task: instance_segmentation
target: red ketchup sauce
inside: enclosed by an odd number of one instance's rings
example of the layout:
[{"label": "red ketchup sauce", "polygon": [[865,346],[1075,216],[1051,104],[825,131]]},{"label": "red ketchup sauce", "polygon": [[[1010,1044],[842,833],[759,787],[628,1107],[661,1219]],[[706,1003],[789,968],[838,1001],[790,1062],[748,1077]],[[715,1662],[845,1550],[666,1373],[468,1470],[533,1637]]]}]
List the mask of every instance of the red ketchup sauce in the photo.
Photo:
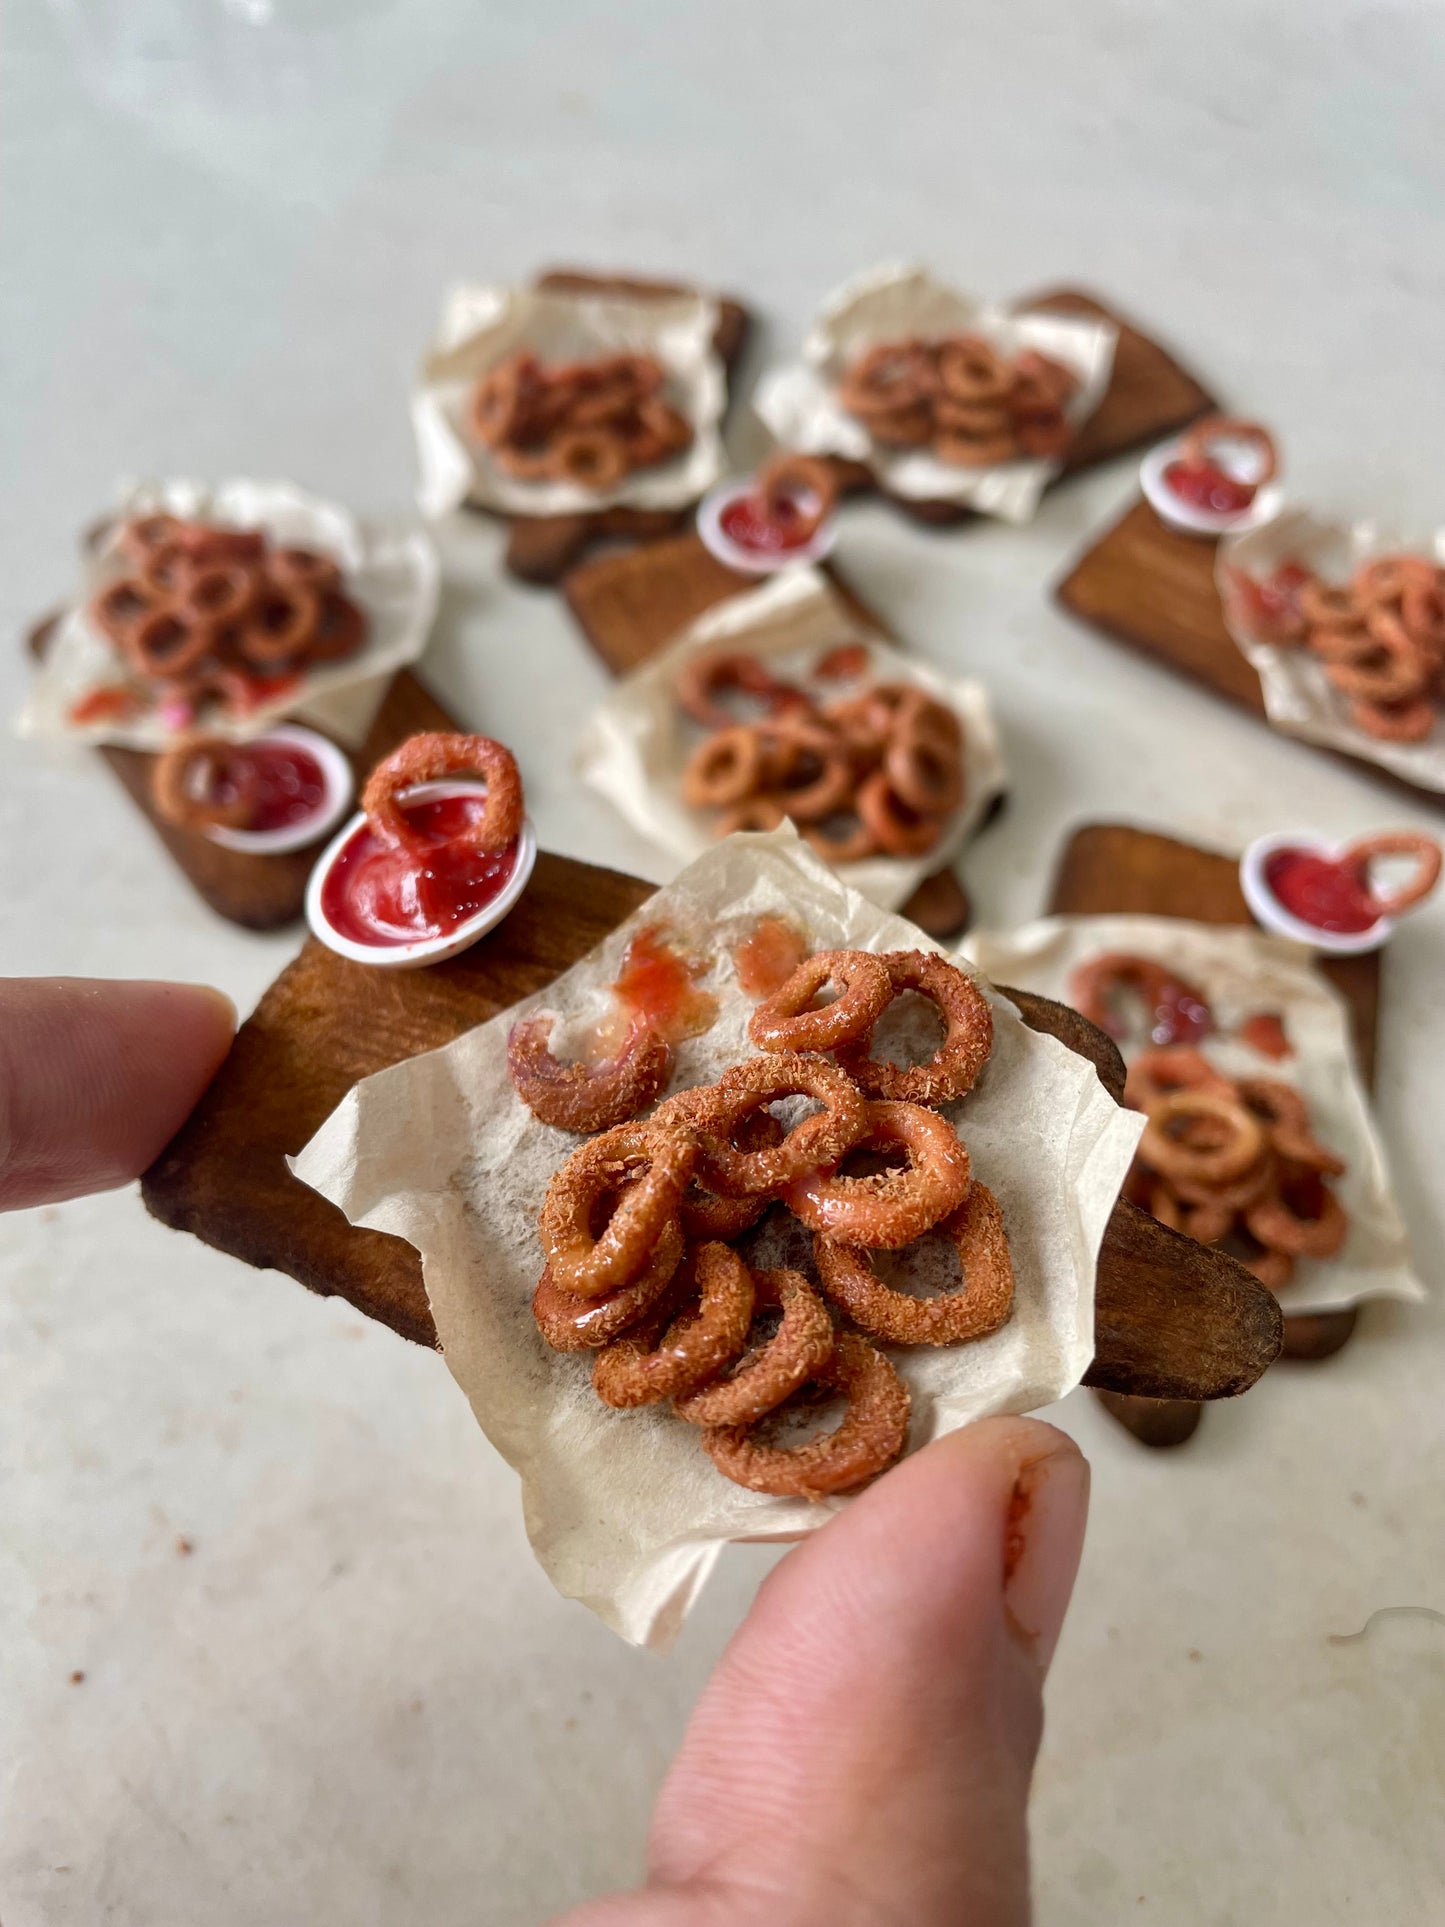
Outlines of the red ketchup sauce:
[{"label": "red ketchup sauce", "polygon": [[725,535],[739,547],[761,554],[785,554],[806,546],[811,536],[805,524],[784,500],[773,517],[766,514],[757,498],[745,494],[724,507],[719,516],[719,525]]},{"label": "red ketchup sauce", "polygon": [[735,946],[732,954],[740,987],[747,996],[760,1000],[772,995],[782,986],[810,953],[811,946],[801,932],[781,919],[766,917],[760,920],[752,932]]},{"label": "red ketchup sauce", "polygon": [[707,960],[687,955],[669,941],[663,926],[649,925],[640,930],[629,945],[618,977],[611,987],[621,1013],[630,1022],[641,1017],[672,1044],[703,1034],[717,1020],[718,998],[697,988],[696,979],[707,970]]},{"label": "red ketchup sauce", "polygon": [[1174,494],[1192,506],[1209,513],[1224,515],[1240,513],[1249,508],[1257,492],[1257,485],[1240,481],[1211,461],[1188,463],[1177,459],[1164,468],[1164,480]]},{"label": "red ketchup sauce", "polygon": [[102,686],[91,691],[73,704],[68,712],[68,720],[79,727],[96,722],[128,720],[138,714],[142,706],[134,694],[124,686]]},{"label": "red ketchup sauce", "polygon": [[1210,1032],[1213,1026],[1212,1009],[1189,985],[1172,979],[1160,992],[1157,1002],[1149,1008],[1151,1042],[1156,1045],[1193,1044]]},{"label": "red ketchup sauce", "polygon": [[243,780],[252,811],[244,828],[252,832],[266,832],[292,828],[322,811],[327,797],[325,776],[319,760],[303,746],[286,742],[262,740],[246,748]]},{"label": "red ketchup sauce", "polygon": [[1379,919],[1380,909],[1359,872],[1310,850],[1289,848],[1274,852],[1264,863],[1264,879],[1279,902],[1300,921],[1330,933],[1357,934],[1370,929]]},{"label": "red ketchup sauce", "polygon": [[1240,1023],[1236,1034],[1241,1041],[1260,1054],[1276,1060],[1282,1060],[1294,1054],[1283,1025],[1282,1016],[1276,1012],[1257,1012]]},{"label": "red ketchup sauce", "polygon": [[447,935],[495,901],[512,877],[519,857],[517,843],[500,853],[481,853],[455,840],[484,808],[484,798],[463,796],[414,803],[405,810],[409,821],[427,840],[429,851],[424,861],[378,837],[368,822],[362,825],[342,848],[322,884],[321,908],[328,922],[341,935],[359,944],[395,946]]}]

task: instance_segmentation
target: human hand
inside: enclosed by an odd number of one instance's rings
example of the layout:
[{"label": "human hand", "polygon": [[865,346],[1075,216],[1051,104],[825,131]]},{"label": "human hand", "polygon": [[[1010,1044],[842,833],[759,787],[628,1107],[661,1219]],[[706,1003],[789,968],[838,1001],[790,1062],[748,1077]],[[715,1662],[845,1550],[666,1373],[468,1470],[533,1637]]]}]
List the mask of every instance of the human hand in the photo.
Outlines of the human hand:
[{"label": "human hand", "polygon": [[654,1811],[645,1889],[586,1905],[554,1927],[1024,1927],[1029,1917],[1026,1812],[1029,1783],[1042,1728],[1041,1690],[1074,1582],[1087,1512],[1089,1468],[1069,1437],[1035,1420],[996,1418],[953,1432],[892,1471],[773,1571],[705,1689]]},{"label": "human hand", "polygon": [[147,1168],[187,1117],[229,1048],[235,1025],[235,1009],[223,994],[207,987],[153,982],[109,982],[81,979],[0,979],[0,1210],[63,1200],[125,1184]]}]

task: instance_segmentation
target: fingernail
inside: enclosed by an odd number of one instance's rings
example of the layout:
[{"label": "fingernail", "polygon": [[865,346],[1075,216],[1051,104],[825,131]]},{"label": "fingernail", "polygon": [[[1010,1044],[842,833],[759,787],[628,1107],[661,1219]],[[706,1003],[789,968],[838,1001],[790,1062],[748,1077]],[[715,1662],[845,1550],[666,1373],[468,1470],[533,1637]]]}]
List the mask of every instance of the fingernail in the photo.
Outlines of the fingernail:
[{"label": "fingernail", "polygon": [[1004,1553],[1004,1602],[1010,1630],[1032,1655],[1041,1672],[1046,1672],[1058,1641],[1082,1551],[1088,1504],[1090,1473],[1088,1463],[1071,1442],[1019,1465],[1006,1522]]},{"label": "fingernail", "polygon": [[195,984],[184,987],[192,993],[202,993],[207,998],[213,1001],[223,1013],[232,1031],[237,1028],[239,1019],[238,1009],[233,999],[226,993],[215,986],[204,984]]}]

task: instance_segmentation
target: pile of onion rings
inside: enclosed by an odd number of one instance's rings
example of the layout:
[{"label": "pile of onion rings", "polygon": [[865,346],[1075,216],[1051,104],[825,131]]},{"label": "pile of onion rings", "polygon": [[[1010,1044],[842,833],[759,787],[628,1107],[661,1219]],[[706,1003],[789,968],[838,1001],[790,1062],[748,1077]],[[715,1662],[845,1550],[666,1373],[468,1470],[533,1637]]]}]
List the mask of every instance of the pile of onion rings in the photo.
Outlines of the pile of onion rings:
[{"label": "pile of onion rings", "polygon": [[[819,856],[836,865],[881,854],[911,859],[933,850],[965,795],[964,741],[955,710],[915,686],[859,680],[859,662],[847,649],[831,651],[815,661],[802,684],[778,677],[754,654],[713,650],[694,655],[679,676],[674,691],[681,709],[708,732],[690,754],[682,779],[683,800],[693,808],[718,811],[715,834],[774,829],[790,817]],[[848,694],[828,695],[826,685],[845,677],[855,684]]]},{"label": "pile of onion rings", "polygon": [[1294,1086],[1275,1078],[1228,1078],[1193,1046],[1180,1044],[1145,1048],[1129,1066],[1124,1098],[1148,1119],[1124,1194],[1171,1228],[1209,1244],[1223,1244],[1272,1290],[1290,1284],[1298,1258],[1329,1258],[1339,1250],[1348,1232],[1348,1216],[1326,1180],[1344,1173],[1344,1162],[1314,1139],[1304,1099]]},{"label": "pile of onion rings", "polygon": [[1327,679],[1343,700],[1350,721],[1364,733],[1381,741],[1416,742],[1432,734],[1445,693],[1445,570],[1431,556],[1391,551],[1363,561],[1344,582],[1330,582],[1299,563],[1286,563],[1261,580],[1236,567],[1226,576],[1226,599],[1237,622],[1264,643],[1307,649],[1322,662]]},{"label": "pile of onion rings", "polygon": [[632,472],[672,460],[693,444],[694,432],[686,417],[667,400],[665,369],[653,356],[622,353],[586,361],[546,365],[524,350],[491,368],[473,391],[468,410],[469,427],[503,470],[521,480],[570,482],[602,493],[616,487]]},{"label": "pile of onion rings", "polygon": [[1022,459],[1057,459],[1066,452],[1075,434],[1066,411],[1080,384],[1071,369],[1031,348],[1008,357],[977,333],[931,339],[918,337],[877,343],[854,360],[844,372],[837,391],[840,405],[863,424],[874,442],[885,448],[928,449],[938,460],[960,467],[983,468]]},{"label": "pile of onion rings", "polygon": [[[967,1150],[940,1107],[968,1094],[992,1047],[992,1012],[973,979],[938,955],[840,950],[810,955],[752,1015],[748,1033],[763,1052],[732,1065],[715,1084],[679,1090],[641,1119],[672,1067],[633,1042],[603,1067],[562,1066],[549,1056],[550,1019],[533,1017],[514,1026],[508,1055],[519,1094],[543,1121],[588,1134],[552,1176],[538,1221],[544,1268],[532,1302],[537,1329],[555,1351],[594,1353],[593,1387],[604,1403],[622,1409],[669,1402],[725,1477],[756,1491],[815,1499],[859,1488],[907,1448],[910,1395],[878,1345],[959,1345],[999,1329],[1013,1310],[1013,1270],[1003,1220],[993,1194],[973,1177]],[[945,1036],[925,1061],[907,1066],[874,1058],[880,1028],[895,1001],[922,993],[944,1016]],[[920,1274],[924,1238],[952,1253],[958,1279],[931,1297],[899,1287]],[[789,1227],[814,1254],[780,1267],[762,1261],[755,1239]],[[790,1442],[822,1394],[841,1394],[848,1408],[836,1430]]]},{"label": "pile of onion rings", "polygon": [[237,530],[156,512],[131,519],[121,528],[116,546],[122,563],[87,605],[90,618],[115,647],[133,679],[162,699],[182,704],[192,717],[208,704],[244,715],[285,679],[356,654],[367,637],[367,616],[345,591],[339,566],[330,556],[308,549],[275,545],[259,530]]}]

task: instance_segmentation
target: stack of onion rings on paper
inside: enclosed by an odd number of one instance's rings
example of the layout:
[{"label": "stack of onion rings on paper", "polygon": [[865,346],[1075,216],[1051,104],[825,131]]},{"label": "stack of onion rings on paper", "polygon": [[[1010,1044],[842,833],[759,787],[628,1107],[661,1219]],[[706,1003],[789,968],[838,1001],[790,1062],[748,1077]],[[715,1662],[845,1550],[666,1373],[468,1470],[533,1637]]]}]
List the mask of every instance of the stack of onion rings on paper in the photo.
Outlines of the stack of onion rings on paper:
[{"label": "stack of onion rings on paper", "polygon": [[1233,566],[1224,577],[1227,602],[1240,625],[1261,642],[1309,650],[1323,664],[1325,676],[1344,701],[1350,721],[1364,733],[1380,741],[1417,742],[1432,734],[1445,693],[1445,570],[1430,556],[1402,551],[1377,554],[1358,565],[1347,579],[1331,582],[1298,562],[1286,562],[1261,579]]},{"label": "stack of onion rings on paper", "polygon": [[1009,357],[978,333],[963,333],[934,339],[918,337],[876,343],[851,362],[837,387],[841,408],[863,424],[874,442],[887,448],[928,450],[937,460],[959,467],[984,468],[1022,459],[1058,459],[1068,450],[1074,432],[1066,411],[1080,384],[1073,370],[1031,348]]},{"label": "stack of onion rings on paper", "polygon": [[90,619],[115,647],[131,678],[195,713],[208,704],[241,715],[275,689],[278,678],[300,677],[308,669],[355,655],[367,637],[367,616],[345,591],[340,568],[331,557],[314,550],[273,544],[263,532],[228,528],[161,512],[137,516],[121,526],[116,547],[122,562],[87,605]]},{"label": "stack of onion rings on paper", "polygon": [[1124,1194],[1168,1226],[1206,1243],[1224,1243],[1272,1290],[1289,1284],[1299,1258],[1329,1258],[1340,1250],[1348,1231],[1348,1216],[1327,1182],[1345,1171],[1343,1162],[1313,1137],[1305,1100],[1293,1086],[1277,1078],[1229,1078],[1191,1045],[1147,1047],[1128,1067],[1125,1101],[1148,1118]]},{"label": "stack of onion rings on paper", "polygon": [[[973,1177],[967,1149],[941,1108],[965,1097],[985,1067],[993,1044],[990,1006],[969,975],[934,953],[835,951],[811,955],[753,1012],[748,1033],[760,1052],[727,1068],[715,1083],[675,1092],[643,1120],[671,1065],[631,1034],[617,1057],[597,1066],[563,1065],[551,1056],[546,1013],[518,1021],[508,1047],[517,1091],[542,1120],[587,1135],[553,1174],[538,1221],[544,1267],[532,1305],[540,1334],[556,1351],[594,1352],[593,1387],[604,1403],[621,1409],[670,1401],[723,1475],[755,1491],[816,1499],[857,1489],[907,1448],[910,1395],[879,1346],[968,1343],[998,1329],[1012,1312],[1013,1274],[1006,1232],[994,1195]],[[894,1002],[922,996],[943,1018],[944,1038],[917,1064],[889,1062],[884,1031]],[[956,1274],[932,1297],[902,1288],[928,1272],[926,1239],[950,1253]],[[781,1266],[761,1260],[756,1242],[772,1223],[813,1253]],[[847,1407],[836,1429],[803,1438],[822,1395],[840,1395]]]},{"label": "stack of onion rings on paper", "polygon": [[816,852],[834,865],[882,855],[913,859],[933,849],[967,793],[963,733],[956,711],[916,686],[899,683],[862,684],[845,695],[828,695],[827,684],[857,674],[853,656],[832,650],[817,660],[802,682],[787,681],[747,652],[712,650],[694,656],[676,680],[677,704],[708,733],[696,744],[683,771],[683,799],[690,807],[715,811],[718,837],[740,830],[772,830],[790,817]]},{"label": "stack of onion rings on paper", "polygon": [[467,412],[470,429],[504,471],[521,480],[567,482],[605,494],[634,471],[671,461],[692,445],[695,432],[686,417],[667,400],[665,369],[654,357],[642,354],[619,354],[569,363],[543,364],[532,352],[521,351],[492,367],[474,389]]}]

